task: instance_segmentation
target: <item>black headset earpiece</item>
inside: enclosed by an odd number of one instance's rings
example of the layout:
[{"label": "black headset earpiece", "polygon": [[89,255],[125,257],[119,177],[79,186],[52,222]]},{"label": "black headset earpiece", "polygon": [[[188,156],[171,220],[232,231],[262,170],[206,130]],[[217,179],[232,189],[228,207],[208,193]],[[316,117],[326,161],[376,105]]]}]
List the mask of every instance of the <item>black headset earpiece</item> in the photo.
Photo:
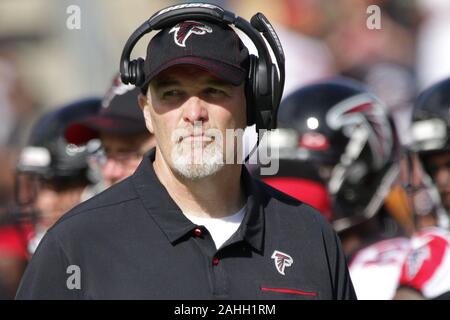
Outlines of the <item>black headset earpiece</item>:
[{"label": "black headset earpiece", "polygon": [[279,104],[280,104],[284,88],[285,78],[285,55],[280,41],[273,27],[265,16],[261,13],[257,13],[250,20],[252,26],[262,34],[269,44],[275,56],[279,70],[278,73],[276,66],[272,64],[271,76],[272,98],[271,106],[273,107],[270,116],[266,116],[264,128],[275,129],[277,125],[277,116]]},{"label": "black headset earpiece", "polygon": [[137,59],[130,61],[129,68],[130,79],[133,84],[137,86],[141,86],[145,81],[144,63],[144,59],[140,58],[137,58]]},{"label": "black headset earpiece", "polygon": [[[131,52],[139,39],[145,34],[155,30],[159,30],[187,19],[196,20],[202,20],[232,25],[244,32],[254,44],[258,52],[258,57],[250,55],[249,70],[246,86],[248,126],[256,123],[257,129],[274,129],[276,125],[276,114],[284,86],[284,54],[279,40],[273,28],[263,14],[259,13],[252,17],[251,23],[216,5],[201,3],[189,3],[169,7],[161,10],[152,16],[132,34],[125,45],[121,56],[120,67],[122,83],[140,86],[145,82],[144,61],[141,57],[130,61]],[[276,58],[279,72],[272,60],[264,38],[267,40]]]},{"label": "black headset earpiece", "polygon": [[246,99],[247,105],[247,126],[250,126],[256,123],[256,115],[255,108],[251,107],[255,105],[255,93],[254,95],[255,89],[255,79],[257,64],[257,57],[254,55],[249,55],[249,69],[247,78],[245,86]]}]

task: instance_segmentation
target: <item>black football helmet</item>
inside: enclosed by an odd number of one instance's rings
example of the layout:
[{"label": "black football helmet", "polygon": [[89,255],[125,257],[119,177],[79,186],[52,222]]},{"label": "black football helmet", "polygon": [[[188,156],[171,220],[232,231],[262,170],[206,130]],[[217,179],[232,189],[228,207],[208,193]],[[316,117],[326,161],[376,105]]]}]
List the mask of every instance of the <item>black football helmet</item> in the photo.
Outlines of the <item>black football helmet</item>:
[{"label": "black football helmet", "polygon": [[375,96],[367,91],[363,85],[356,81],[344,78],[339,78],[303,87],[288,96],[282,101],[279,112],[279,131],[275,134],[280,160],[303,161],[314,167],[319,176],[327,185],[333,204],[333,225],[338,232],[365,221],[377,213],[396,178],[399,170],[397,162],[398,151],[398,142],[393,122],[388,115],[386,106]]},{"label": "black football helmet", "polygon": [[[33,127],[27,144],[21,151],[16,169],[16,199],[19,204],[29,204],[35,196],[26,192],[31,188],[24,186],[35,182],[29,182],[35,178],[46,181],[50,181],[61,188],[76,184],[82,183],[87,184],[96,182],[97,176],[93,173],[88,164],[88,153],[87,146],[77,146],[66,142],[64,135],[65,128],[71,123],[80,120],[98,113],[101,107],[101,98],[91,98],[76,101],[57,109],[47,112],[39,118]],[[27,196],[22,196],[24,192]]]},{"label": "black football helmet", "polygon": [[412,115],[411,132],[412,141],[410,146],[412,151],[417,152],[425,170],[430,174],[430,168],[427,164],[426,159],[428,155],[450,150],[450,77],[435,84],[424,91],[420,94],[416,101]]},{"label": "black football helmet", "polygon": [[433,179],[435,172],[438,168],[431,164],[430,156],[443,153],[450,154],[450,77],[433,85],[421,93],[416,100],[412,115],[410,130],[411,139],[410,150],[418,155],[420,163],[426,174],[422,178],[423,187],[426,187],[431,193],[436,209],[437,207],[438,224],[444,227],[448,227],[450,223],[449,215],[450,215],[448,200],[441,197],[447,197],[450,181],[446,183],[442,181],[439,187]]}]

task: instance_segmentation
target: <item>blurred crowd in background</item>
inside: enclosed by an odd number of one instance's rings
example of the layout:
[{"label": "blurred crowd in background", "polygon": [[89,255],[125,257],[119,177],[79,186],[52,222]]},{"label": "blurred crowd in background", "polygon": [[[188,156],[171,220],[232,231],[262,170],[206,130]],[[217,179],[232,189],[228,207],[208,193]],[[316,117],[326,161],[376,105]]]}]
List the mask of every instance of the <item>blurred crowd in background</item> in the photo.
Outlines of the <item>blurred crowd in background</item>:
[{"label": "blurred crowd in background", "polygon": [[[158,9],[184,1],[140,0],[60,0],[0,0],[0,298],[7,299],[13,298],[24,268],[43,233],[59,216],[81,201],[131,174],[145,151],[155,144],[146,129],[135,99],[137,93],[135,89],[122,85],[117,77],[121,50],[130,33]],[[378,180],[376,188],[360,183],[357,192],[377,195],[381,185],[381,204],[367,220],[377,224],[357,225],[335,223],[353,271],[352,276],[358,297],[372,299],[393,299],[402,270],[402,258],[410,251],[410,239],[420,228],[434,226],[448,227],[448,217],[439,211],[434,189],[427,184],[417,156],[407,149],[411,142],[410,126],[414,104],[420,92],[450,76],[450,0],[434,0],[209,0],[247,19],[257,12],[263,12],[273,24],[282,42],[286,56],[286,85],[279,119],[286,126],[291,115],[288,111],[296,101],[288,98],[306,86],[341,76],[360,82],[381,100],[393,124],[392,135],[398,137],[398,173],[386,187]],[[304,176],[310,183],[288,185],[275,179],[268,182],[295,196],[305,188],[315,192],[307,192],[311,199],[301,199],[318,207],[331,220],[339,220],[328,201],[319,179]],[[61,173],[32,171],[58,152],[59,144],[82,157],[74,171]],[[381,25],[379,29],[368,29],[367,22],[370,15],[366,10],[371,4],[381,8]],[[80,29],[69,29],[65,23],[70,15],[66,9],[73,4],[80,8]],[[291,176],[297,164],[289,163],[280,167],[280,177]],[[387,259],[386,267],[363,272],[361,267],[379,263],[378,259]],[[378,242],[378,247],[362,256],[356,252]],[[144,56],[146,42],[142,40],[134,54]],[[42,153],[36,148],[51,143],[51,154]],[[381,273],[396,280],[377,281]],[[117,121],[117,126],[105,124],[106,119]],[[404,298],[415,297],[414,292],[406,292]],[[40,197],[45,191],[55,199]],[[380,240],[397,239],[381,245]],[[299,92],[305,100],[309,92]],[[121,112],[125,104],[132,110]],[[61,171],[67,169],[62,159]],[[81,111],[73,116],[73,108]],[[434,298],[421,292],[422,297]]]}]

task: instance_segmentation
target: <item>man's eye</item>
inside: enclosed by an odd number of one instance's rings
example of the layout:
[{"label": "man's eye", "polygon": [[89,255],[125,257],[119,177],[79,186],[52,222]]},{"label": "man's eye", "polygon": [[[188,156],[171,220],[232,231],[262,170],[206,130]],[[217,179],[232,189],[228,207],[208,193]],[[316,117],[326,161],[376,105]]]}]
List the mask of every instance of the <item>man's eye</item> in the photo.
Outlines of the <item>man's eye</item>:
[{"label": "man's eye", "polygon": [[214,88],[210,87],[212,88],[207,88],[205,91],[206,94],[212,96],[225,96],[228,94],[225,91],[220,89]]},{"label": "man's eye", "polygon": [[446,167],[449,168],[450,168],[450,160],[448,160],[445,164]]},{"label": "man's eye", "polygon": [[182,91],[178,90],[171,90],[163,92],[163,98],[172,98],[181,97],[183,95]]}]

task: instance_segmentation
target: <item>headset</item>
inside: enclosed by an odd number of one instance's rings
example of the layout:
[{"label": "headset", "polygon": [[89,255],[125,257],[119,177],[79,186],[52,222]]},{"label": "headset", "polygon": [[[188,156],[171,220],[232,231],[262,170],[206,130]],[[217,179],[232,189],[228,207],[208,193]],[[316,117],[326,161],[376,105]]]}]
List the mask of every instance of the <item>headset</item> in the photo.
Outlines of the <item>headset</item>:
[{"label": "headset", "polygon": [[[120,63],[120,71],[122,82],[139,86],[145,82],[144,65],[144,59],[140,58],[130,61],[131,52],[138,41],[147,33],[160,30],[186,20],[201,20],[219,24],[232,25],[247,35],[254,44],[258,52],[258,57],[250,54],[249,63],[249,70],[246,82],[247,114],[247,125],[256,124],[256,130],[263,129],[268,130],[275,129],[277,124],[277,113],[284,89],[285,75],[285,57],[281,43],[273,27],[262,13],[255,14],[249,22],[233,13],[213,4],[201,3],[187,3],[164,8],[153,15],[138,28],[132,34],[127,41],[122,52]],[[276,59],[279,72],[273,62],[264,38],[267,41]]]}]

